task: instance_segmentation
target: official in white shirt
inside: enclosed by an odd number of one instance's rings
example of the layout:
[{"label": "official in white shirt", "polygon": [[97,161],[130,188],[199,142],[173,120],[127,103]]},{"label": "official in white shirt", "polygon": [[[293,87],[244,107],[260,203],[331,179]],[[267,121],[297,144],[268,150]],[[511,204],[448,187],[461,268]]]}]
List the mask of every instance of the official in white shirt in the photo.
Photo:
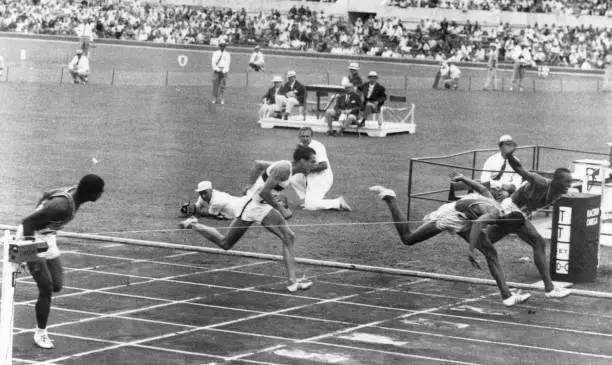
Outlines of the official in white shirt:
[{"label": "official in white shirt", "polygon": [[301,173],[293,175],[289,180],[291,185],[299,199],[303,202],[303,208],[306,210],[338,210],[351,211],[351,208],[342,196],[334,199],[325,199],[325,195],[329,192],[333,184],[333,173],[327,155],[326,149],[324,145],[318,141],[312,139],[313,131],[310,127],[302,127],[299,131],[299,145],[305,146],[313,149],[316,153],[316,163],[307,175]]},{"label": "official in white shirt", "polygon": [[526,68],[531,66],[532,61],[532,57],[530,52],[528,48],[529,44],[523,41],[520,46],[515,47],[512,54],[512,59],[514,60],[513,71],[512,84],[509,91],[512,91],[518,84],[519,91],[523,91],[523,81],[525,73]]},{"label": "official in white shirt", "polygon": [[85,56],[89,57],[90,44],[94,41],[93,21],[89,19],[83,19],[81,23],[76,27],[75,31],[80,40],[80,46],[83,51]]},{"label": "official in white shirt", "polygon": [[213,82],[213,98],[212,103],[215,104],[217,103],[224,104],[224,99],[223,97],[226,84],[227,75],[230,69],[230,53],[225,50],[226,46],[225,40],[219,40],[219,50],[215,51],[212,56]]},{"label": "official in white shirt", "polygon": [[255,72],[264,71],[265,62],[263,53],[261,52],[260,47],[261,46],[255,46],[254,51],[251,56],[249,61],[249,65]]},{"label": "official in white shirt", "polygon": [[484,85],[483,90],[487,91],[492,84],[492,90],[495,91],[497,90],[497,82],[498,78],[497,75],[498,59],[499,55],[496,48],[496,44],[492,43],[490,45],[490,49],[487,56],[488,57],[487,66],[487,77]]},{"label": "official in white shirt", "polygon": [[68,66],[69,71],[72,77],[75,84],[87,84],[90,71],[90,67],[88,58],[83,53],[83,49],[77,49],[76,54],[70,62]]},{"label": "official in white shirt", "polygon": [[510,165],[501,153],[501,149],[506,145],[516,145],[511,136],[509,135],[502,135],[499,140],[499,145],[500,151],[490,156],[485,162],[480,179],[481,184],[488,188],[492,193],[495,198],[499,200],[509,196],[520,187],[523,181],[520,175],[514,171]]},{"label": "official in white shirt", "polygon": [[[444,77],[444,85],[446,89],[450,89],[451,87],[455,90],[457,90],[460,76],[460,69],[453,63],[449,63],[448,66],[448,70],[446,73],[446,76],[442,76]],[[441,73],[445,73],[444,71],[441,71]]]}]

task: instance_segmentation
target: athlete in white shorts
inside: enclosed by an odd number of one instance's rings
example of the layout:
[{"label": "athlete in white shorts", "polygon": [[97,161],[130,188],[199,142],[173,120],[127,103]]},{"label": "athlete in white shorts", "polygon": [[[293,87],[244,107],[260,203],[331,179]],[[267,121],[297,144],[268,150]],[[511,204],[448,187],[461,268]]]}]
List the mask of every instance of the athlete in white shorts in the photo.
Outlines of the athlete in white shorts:
[{"label": "athlete in white shorts", "polygon": [[484,233],[483,228],[490,224],[519,226],[525,218],[520,213],[512,212],[505,212],[486,187],[460,174],[454,174],[450,176],[453,181],[462,181],[479,193],[477,194],[469,194],[454,202],[445,204],[426,216],[423,223],[416,230],[411,231],[397,202],[395,191],[379,186],[374,186],[369,189],[378,193],[380,199],[386,202],[391,212],[395,227],[400,236],[402,243],[410,246],[433,237],[445,231],[457,234],[470,243],[468,257],[471,264],[480,270],[480,266],[474,256],[474,249],[478,249],[485,257],[491,273],[497,284],[501,294],[504,305],[511,306],[525,302],[531,295],[527,293],[513,293],[509,290],[496,250]]},{"label": "athlete in white shorts", "polygon": [[281,191],[287,187],[292,174],[300,172],[307,173],[316,161],[316,154],[314,150],[308,147],[298,146],[293,154],[293,162],[286,160],[274,162],[256,161],[250,175],[250,182],[254,185],[246,192],[249,199],[238,216],[231,223],[227,235],[222,234],[214,228],[199,223],[196,217],[189,218],[179,224],[183,228],[191,228],[209,240],[225,250],[231,249],[240,239],[253,223],[259,223],[282,240],[283,246],[283,253],[289,284],[287,288],[290,292],[308,289],[313,283],[309,281],[300,281],[296,280],[294,249],[294,233],[289,227],[286,220],[292,216],[291,210],[280,205],[274,197],[275,192]]}]

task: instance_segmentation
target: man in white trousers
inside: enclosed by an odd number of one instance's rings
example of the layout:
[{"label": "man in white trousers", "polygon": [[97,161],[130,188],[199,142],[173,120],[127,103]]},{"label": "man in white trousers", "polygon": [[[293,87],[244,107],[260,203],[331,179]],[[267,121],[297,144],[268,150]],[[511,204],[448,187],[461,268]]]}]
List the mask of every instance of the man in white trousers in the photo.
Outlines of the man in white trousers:
[{"label": "man in white trousers", "polygon": [[259,45],[258,45],[254,47],[254,51],[251,56],[249,61],[249,65],[255,72],[264,71],[265,62],[263,53],[262,53]]},{"label": "man in white trousers", "polygon": [[342,196],[334,199],[325,199],[325,196],[331,188],[333,184],[333,173],[327,155],[325,146],[320,142],[312,139],[313,131],[310,127],[302,127],[299,131],[299,145],[309,147],[316,151],[316,163],[307,175],[301,174],[295,174],[290,178],[290,182],[300,201],[303,201],[303,208],[306,210],[336,210],[351,211],[351,208]]},{"label": "man in white trousers", "polygon": [[230,53],[225,50],[226,46],[225,40],[221,39],[218,44],[220,49],[214,52],[212,57],[213,81],[213,98],[212,103],[215,104],[217,103],[224,104],[224,93],[226,86],[227,74],[229,73],[231,60]]}]

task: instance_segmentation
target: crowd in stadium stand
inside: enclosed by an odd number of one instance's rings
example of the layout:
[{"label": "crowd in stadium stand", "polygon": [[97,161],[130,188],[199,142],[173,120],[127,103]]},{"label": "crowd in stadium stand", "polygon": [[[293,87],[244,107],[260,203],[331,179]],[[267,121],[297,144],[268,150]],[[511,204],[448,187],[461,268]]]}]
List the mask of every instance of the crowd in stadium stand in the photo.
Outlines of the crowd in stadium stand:
[{"label": "crowd in stadium stand", "polygon": [[286,15],[276,11],[249,15],[244,9],[239,10],[156,5],[136,0],[107,0],[89,5],[63,0],[44,0],[38,4],[23,0],[19,2],[0,0],[0,30],[44,34],[77,35],[76,29],[85,25],[90,27],[97,38],[107,38],[183,44],[216,44],[221,37],[231,44],[250,45],[259,44],[264,47],[352,55],[360,54],[421,59],[484,62],[489,43],[497,43],[501,60],[509,59],[513,48],[526,41],[537,64],[560,65],[586,69],[602,67],[604,58],[612,44],[612,31],[585,26],[575,27],[535,24],[526,28],[518,28],[505,24],[486,28],[477,23],[458,24],[454,21],[422,19],[419,24],[406,24],[398,19],[360,18],[352,24],[343,18],[312,11],[302,6],[292,8]]},{"label": "crowd in stadium stand", "polygon": [[585,15],[604,16],[608,16],[612,15],[612,11],[609,10],[608,0],[588,0],[584,1],[574,0],[389,0],[387,4],[393,6],[397,6],[401,8],[416,7],[438,8],[445,9],[454,9],[466,11],[473,10],[496,11],[522,12],[541,13],[552,13],[562,15],[572,15],[581,16]]}]

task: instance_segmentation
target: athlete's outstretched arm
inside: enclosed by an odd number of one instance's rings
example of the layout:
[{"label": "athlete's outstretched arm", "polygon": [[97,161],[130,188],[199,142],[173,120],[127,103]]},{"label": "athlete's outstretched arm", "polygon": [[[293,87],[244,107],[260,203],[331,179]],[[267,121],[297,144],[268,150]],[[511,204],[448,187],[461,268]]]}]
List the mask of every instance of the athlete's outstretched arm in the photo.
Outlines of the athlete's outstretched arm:
[{"label": "athlete's outstretched arm", "polygon": [[533,184],[542,185],[547,183],[546,179],[540,175],[536,173],[526,171],[523,167],[519,160],[512,154],[516,151],[516,147],[511,145],[510,146],[502,145],[501,150],[502,156],[505,156],[508,162],[514,171],[520,175],[524,180]]},{"label": "athlete's outstretched arm", "polygon": [[450,176],[452,180],[456,182],[460,181],[464,183],[481,195],[489,198],[493,198],[493,197],[489,190],[482,184],[459,173],[453,172]]},{"label": "athlete's outstretched arm", "polygon": [[255,160],[252,168],[249,174],[249,185],[253,185],[257,180],[257,179],[265,169],[269,167],[272,163],[273,162],[262,160]]}]

